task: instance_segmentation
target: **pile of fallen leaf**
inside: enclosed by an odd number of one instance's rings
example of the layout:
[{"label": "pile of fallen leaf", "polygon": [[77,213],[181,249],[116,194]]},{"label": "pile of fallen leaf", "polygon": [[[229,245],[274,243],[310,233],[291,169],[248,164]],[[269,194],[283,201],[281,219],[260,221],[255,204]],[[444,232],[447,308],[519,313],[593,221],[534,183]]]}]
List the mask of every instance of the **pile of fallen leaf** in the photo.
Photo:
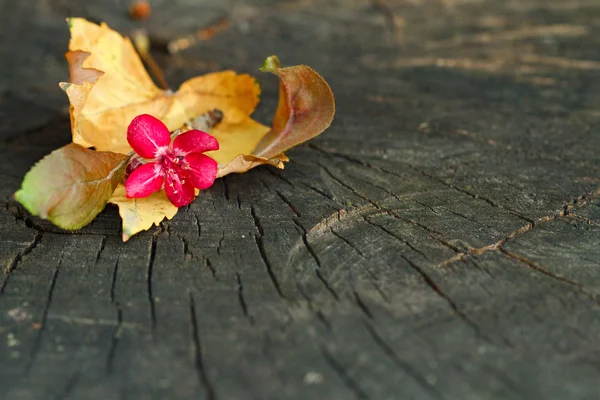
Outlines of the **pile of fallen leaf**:
[{"label": "pile of fallen leaf", "polygon": [[152,115],[164,123],[171,132],[199,129],[207,131],[219,141],[219,150],[205,153],[218,163],[217,178],[232,173],[241,173],[262,164],[268,164],[281,168],[287,159],[283,152],[321,133],[331,124],[335,110],[333,95],[326,81],[312,69],[304,65],[282,68],[276,56],[268,57],[261,70],[275,74],[280,78],[280,98],[271,128],[249,118],[259,102],[260,87],[252,76],[223,71],[193,78],[183,83],[177,91],[163,90],[155,86],[129,39],[112,30],[105,24],[97,25],[80,18],[70,18],[68,22],[71,34],[67,57],[71,82],[59,84],[69,97],[72,135],[73,142],[47,155],[27,173],[15,198],[32,214],[48,220],[64,229],[78,229],[90,223],[108,202],[117,205],[123,222],[123,241],[128,240],[133,235],[174,216],[178,210],[161,190],[143,198],[127,198],[123,178],[134,154],[127,140],[127,128],[134,118],[143,114]]}]

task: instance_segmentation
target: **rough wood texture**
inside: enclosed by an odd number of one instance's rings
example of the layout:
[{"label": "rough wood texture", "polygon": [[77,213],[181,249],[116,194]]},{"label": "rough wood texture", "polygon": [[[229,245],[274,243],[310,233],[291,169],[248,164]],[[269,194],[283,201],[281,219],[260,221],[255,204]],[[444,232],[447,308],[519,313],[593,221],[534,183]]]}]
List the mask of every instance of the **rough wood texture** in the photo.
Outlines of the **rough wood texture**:
[{"label": "rough wood texture", "polygon": [[[80,233],[66,233],[28,215],[10,199],[26,171],[45,154],[70,140],[65,97],[56,84],[68,76],[63,56],[69,39],[64,16],[83,16],[128,33],[139,24],[127,19],[128,1],[6,0],[1,2],[0,171],[3,206],[0,212],[0,264],[10,272],[0,279],[0,399],[600,399],[600,217],[599,140],[600,104],[600,5],[597,0],[256,1],[251,3],[186,0],[154,1],[152,18],[144,24],[157,44],[156,56],[172,86],[194,75],[225,68],[254,73],[265,57],[276,53],[286,65],[308,63],[327,78],[336,94],[338,115],[330,130],[315,140],[288,153],[292,160],[283,172],[266,167],[220,180],[174,219],[123,244],[116,210],[110,207]],[[210,40],[170,57],[163,51],[165,43],[225,16],[232,22],[230,28]],[[277,85],[272,77],[260,76],[265,94],[257,117],[267,124],[276,106]]]}]

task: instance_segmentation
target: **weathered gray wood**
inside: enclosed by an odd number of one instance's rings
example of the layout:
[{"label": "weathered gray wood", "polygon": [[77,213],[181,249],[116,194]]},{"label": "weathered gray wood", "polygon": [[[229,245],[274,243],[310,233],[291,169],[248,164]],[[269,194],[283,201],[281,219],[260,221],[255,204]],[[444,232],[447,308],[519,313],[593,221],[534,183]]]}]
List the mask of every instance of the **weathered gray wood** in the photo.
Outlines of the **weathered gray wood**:
[{"label": "weathered gray wood", "polygon": [[[75,15],[106,22],[125,33],[141,25],[126,18],[127,2],[114,0],[94,3],[65,0],[0,1],[2,75],[0,82],[0,170],[3,207],[0,211],[0,266],[11,271],[0,279],[0,399],[10,399],[597,399],[600,395],[600,205],[599,152],[600,60],[597,54],[600,6],[595,0],[527,0],[314,1],[154,1],[152,18],[143,24],[157,44],[156,55],[173,87],[192,76],[227,67],[257,75],[256,67],[270,54],[278,54],[285,64],[309,63],[329,81],[336,95],[338,115],[330,130],[318,138],[289,152],[292,161],[281,171],[265,167],[219,181],[173,219],[122,244],[117,210],[110,206],[90,226],[70,234],[28,215],[10,197],[33,162],[70,140],[66,97],[55,84],[68,76],[63,56],[69,39],[64,17]],[[170,57],[160,50],[166,41],[189,33],[226,15],[232,26],[211,40]],[[277,104],[277,81],[260,75],[264,93],[257,118],[267,123]]]}]

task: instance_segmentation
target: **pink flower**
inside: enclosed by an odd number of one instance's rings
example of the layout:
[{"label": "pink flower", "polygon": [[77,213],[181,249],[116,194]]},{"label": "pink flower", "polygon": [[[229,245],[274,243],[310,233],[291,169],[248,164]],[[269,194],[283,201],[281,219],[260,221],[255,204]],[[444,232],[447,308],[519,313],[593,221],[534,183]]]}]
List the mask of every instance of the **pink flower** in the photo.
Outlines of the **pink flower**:
[{"label": "pink flower", "polygon": [[127,139],[131,147],[141,158],[149,160],[133,170],[125,182],[127,198],[141,198],[146,197],[164,187],[167,197],[176,207],[182,207],[192,202],[195,196],[195,188],[202,190],[211,186],[216,178],[218,169],[217,161],[201,153],[220,149],[216,139],[207,133],[197,130],[191,130],[178,135],[171,145],[171,138],[168,128],[159,120],[152,116],[144,114],[133,119],[128,128]]}]

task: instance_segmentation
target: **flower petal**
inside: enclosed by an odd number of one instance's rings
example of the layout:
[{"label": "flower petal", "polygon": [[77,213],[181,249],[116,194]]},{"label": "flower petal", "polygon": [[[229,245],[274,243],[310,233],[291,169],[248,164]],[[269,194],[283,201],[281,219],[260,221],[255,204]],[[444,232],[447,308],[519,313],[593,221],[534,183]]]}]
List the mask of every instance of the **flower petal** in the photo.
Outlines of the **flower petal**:
[{"label": "flower petal", "polygon": [[198,153],[192,153],[184,157],[183,164],[183,168],[187,170],[190,179],[194,187],[202,190],[212,186],[217,176],[218,168],[218,163],[208,156]]},{"label": "flower petal", "polygon": [[164,176],[159,165],[155,163],[147,163],[136,168],[128,177],[125,185],[126,189],[126,196],[129,198],[141,198],[149,196],[152,193],[160,190],[164,181]]},{"label": "flower petal", "polygon": [[214,137],[209,134],[199,130],[191,130],[181,134],[175,138],[173,145],[176,155],[186,155],[192,153],[202,153],[208,151],[218,150],[219,146],[218,142]]},{"label": "flower petal", "polygon": [[167,196],[173,205],[180,207],[187,205],[193,201],[195,197],[195,192],[194,187],[191,181],[188,177],[185,171],[177,167],[166,174],[165,191]]},{"label": "flower petal", "polygon": [[137,116],[133,119],[128,128],[127,135],[128,142],[135,152],[142,157],[147,159],[154,158],[158,149],[162,147],[167,147],[170,143],[170,134],[168,129],[159,119],[147,114]]}]

